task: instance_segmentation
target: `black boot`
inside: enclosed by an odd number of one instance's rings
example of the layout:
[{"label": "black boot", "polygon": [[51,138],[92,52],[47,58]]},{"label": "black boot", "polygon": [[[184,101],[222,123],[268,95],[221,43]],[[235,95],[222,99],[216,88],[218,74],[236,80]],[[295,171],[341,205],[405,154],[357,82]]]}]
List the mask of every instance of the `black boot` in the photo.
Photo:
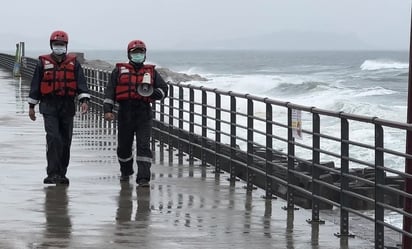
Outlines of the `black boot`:
[{"label": "black boot", "polygon": [[144,179],[137,180],[136,178],[136,182],[138,185],[138,187],[150,187],[150,185],[149,181],[150,180]]},{"label": "black boot", "polygon": [[120,178],[120,182],[129,182],[130,176],[128,175],[121,175]]},{"label": "black boot", "polygon": [[43,183],[46,184],[56,184],[57,182],[58,176],[54,175],[52,176],[48,175],[45,179],[44,177]]},{"label": "black boot", "polygon": [[65,176],[61,176],[60,178],[59,176],[57,183],[60,184],[65,185],[69,185],[69,179]]}]

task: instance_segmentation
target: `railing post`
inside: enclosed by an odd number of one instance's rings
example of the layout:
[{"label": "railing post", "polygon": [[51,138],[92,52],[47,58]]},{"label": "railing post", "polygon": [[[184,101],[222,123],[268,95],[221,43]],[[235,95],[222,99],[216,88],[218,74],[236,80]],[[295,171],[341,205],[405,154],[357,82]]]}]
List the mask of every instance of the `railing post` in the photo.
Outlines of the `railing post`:
[{"label": "railing post", "polygon": [[171,85],[169,85],[169,113],[168,132],[168,146],[169,144],[168,151],[169,161],[170,165],[172,164],[173,160],[173,153],[174,143],[173,139],[174,132],[173,128],[174,124],[174,87]]},{"label": "railing post", "polygon": [[[412,14],[411,16],[410,37],[409,60],[408,88],[407,113],[407,123],[410,124],[412,123]],[[406,154],[412,155],[412,131],[408,130],[406,132]],[[403,222],[403,230],[408,233],[412,233],[412,219],[404,215]],[[403,249],[410,249],[412,246],[412,238],[404,234],[402,239]],[[412,199],[408,198],[409,197],[404,197],[404,211],[412,214]],[[404,189],[408,194],[412,194],[412,180],[409,176],[405,178],[405,185]],[[406,158],[405,163],[405,173],[412,174],[412,159]],[[412,6],[411,8],[411,14],[412,12]]]},{"label": "railing post", "polygon": [[[178,137],[180,137],[180,134],[183,130],[183,116],[184,104],[183,99],[184,101],[184,96],[183,87],[179,86],[179,118],[178,123],[179,131]],[[178,139],[178,162],[179,164],[183,164],[183,145],[180,139]]]},{"label": "railing post", "polygon": [[254,113],[254,107],[253,100],[249,99],[247,101],[247,190],[252,192],[253,188],[253,181],[254,173],[251,169],[253,166],[254,157],[253,159],[254,150],[254,117],[253,119]]},{"label": "railing post", "polygon": [[207,94],[205,90],[202,90],[202,116],[201,121],[202,119],[202,127],[201,150],[201,166],[207,166],[206,159],[206,152],[205,147],[206,147],[207,127]]},{"label": "railing post", "polygon": [[352,237],[354,236],[349,234],[349,215],[347,210],[345,210],[345,207],[349,207],[349,200],[348,196],[343,191],[349,191],[349,180],[345,175],[349,175],[349,124],[347,119],[341,117],[341,165],[340,178],[341,182],[340,189],[340,205],[341,203],[340,212],[340,232],[334,234],[338,237]]},{"label": "railing post", "polygon": [[375,124],[375,248],[377,249],[384,248],[384,224],[383,226],[384,218],[384,208],[381,206],[384,202],[384,190],[380,188],[380,185],[385,185],[385,172],[383,168],[384,166],[384,152],[382,151],[384,146],[384,134],[382,126]]},{"label": "railing post", "polygon": [[[155,119],[156,116],[157,104],[158,103],[154,102],[152,104],[152,114]],[[151,138],[151,149],[154,153],[156,151],[155,144],[155,138],[153,135]],[[160,134],[159,135],[160,137]],[[160,141],[160,138],[159,139]]]},{"label": "railing post", "polygon": [[105,73],[101,70],[99,70],[98,75],[98,79],[96,83],[95,89],[96,93],[95,99],[94,102],[96,102],[91,104],[97,107],[100,106],[98,105],[103,103],[98,103],[98,100],[100,100],[104,99],[104,79]]},{"label": "railing post", "polygon": [[267,199],[271,199],[273,194],[272,191],[272,180],[270,177],[273,173],[272,157],[273,141],[272,134],[273,136],[273,124],[272,126],[273,119],[273,115],[272,104],[266,103],[266,140],[265,163],[266,173],[265,180],[266,184],[265,189],[265,198]]},{"label": "railing post", "polygon": [[[117,119],[116,119],[111,122],[110,121],[108,126],[111,128],[112,132],[111,134],[116,135],[117,133]],[[103,90],[105,88],[109,81],[111,77],[111,72],[109,72],[104,74],[104,79],[103,77],[104,83],[100,86]]]},{"label": "railing post", "polygon": [[[160,162],[163,162],[164,160],[164,147],[165,149],[164,138],[165,136],[163,131],[159,131],[158,133],[159,139],[160,157]],[[164,101],[165,101],[164,99],[159,103],[160,107],[160,113],[158,114],[159,118],[161,124],[164,124],[165,114],[165,106]]]},{"label": "railing post", "polygon": [[215,174],[219,174],[222,173],[221,170],[221,162],[220,158],[221,150],[221,98],[220,94],[216,93],[215,94],[215,142],[216,140],[215,147],[215,152],[216,150],[215,159]]},{"label": "railing post", "polygon": [[189,154],[189,158],[188,160],[190,165],[192,165],[194,161],[193,151],[194,133],[194,115],[195,111],[194,108],[194,89],[190,88],[189,91]]},{"label": "railing post", "polygon": [[292,212],[295,210],[294,203],[294,189],[289,185],[293,185],[295,181],[294,177],[294,173],[292,171],[294,170],[295,158],[295,149],[293,133],[292,128],[292,108],[288,107],[288,130],[287,134],[288,138],[288,156],[287,181],[288,184],[287,189],[287,206],[283,208],[285,209]]},{"label": "railing post", "polygon": [[21,77],[21,66],[22,56],[24,48],[22,44],[24,43],[20,42],[16,44],[16,51],[14,65],[13,72],[13,76],[16,77]]},{"label": "railing post", "polygon": [[231,107],[230,110],[230,163],[230,180],[231,182],[235,182],[236,178],[236,171],[235,162],[233,161],[236,157],[236,146],[237,148],[236,141],[236,99],[234,96],[230,96]]},{"label": "railing post", "polygon": [[320,147],[320,119],[319,114],[313,113],[312,118],[313,118],[312,131],[313,135],[312,136],[312,166],[311,164],[312,170],[312,219],[307,221],[310,223],[315,223],[324,224],[324,221],[320,219],[319,215],[320,207],[319,208],[320,203],[318,199],[313,196],[320,196],[320,187],[318,183],[320,176],[320,171],[318,167],[320,163],[320,151],[319,153]]}]

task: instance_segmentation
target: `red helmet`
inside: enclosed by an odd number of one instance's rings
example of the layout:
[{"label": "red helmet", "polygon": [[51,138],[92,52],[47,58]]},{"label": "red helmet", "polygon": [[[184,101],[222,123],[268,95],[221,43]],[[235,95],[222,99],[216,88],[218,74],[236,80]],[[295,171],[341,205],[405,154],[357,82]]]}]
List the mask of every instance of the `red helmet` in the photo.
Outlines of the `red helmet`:
[{"label": "red helmet", "polygon": [[67,45],[68,41],[68,34],[66,32],[58,30],[59,31],[55,31],[51,34],[50,39],[50,43],[52,43],[54,41],[61,41],[66,43]]},{"label": "red helmet", "polygon": [[144,42],[140,40],[131,40],[133,41],[129,42],[127,49],[127,52],[131,52],[129,51],[133,50],[137,48],[140,48],[144,50],[145,52],[146,50],[146,46]]}]

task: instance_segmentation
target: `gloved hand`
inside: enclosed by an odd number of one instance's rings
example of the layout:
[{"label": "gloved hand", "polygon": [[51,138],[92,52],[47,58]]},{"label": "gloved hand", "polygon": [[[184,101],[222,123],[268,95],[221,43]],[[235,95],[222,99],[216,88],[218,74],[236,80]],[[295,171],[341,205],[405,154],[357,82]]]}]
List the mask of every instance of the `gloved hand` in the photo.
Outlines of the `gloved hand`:
[{"label": "gloved hand", "polygon": [[160,100],[164,97],[163,92],[159,89],[156,88],[151,95],[150,98],[154,100]]}]

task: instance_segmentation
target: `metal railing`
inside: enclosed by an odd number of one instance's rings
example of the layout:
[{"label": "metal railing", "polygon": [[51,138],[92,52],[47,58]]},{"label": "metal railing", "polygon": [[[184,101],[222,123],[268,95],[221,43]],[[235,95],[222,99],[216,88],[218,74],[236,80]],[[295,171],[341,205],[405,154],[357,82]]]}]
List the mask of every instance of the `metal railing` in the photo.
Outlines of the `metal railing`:
[{"label": "metal railing", "polygon": [[[246,181],[246,191],[252,191],[256,186],[265,190],[265,198],[275,198],[279,196],[287,200],[286,210],[293,212],[297,206],[312,209],[312,216],[308,223],[322,223],[320,215],[322,209],[338,208],[340,217],[340,230],[336,235],[340,237],[351,237],[349,219],[351,215],[357,216],[373,223],[375,248],[385,248],[385,231],[395,232],[403,236],[412,237],[410,232],[402,230],[401,225],[391,222],[388,217],[397,217],[400,221],[404,217],[412,218],[411,213],[403,210],[404,198],[412,198],[411,194],[404,191],[404,179],[410,179],[411,175],[404,173],[405,159],[411,159],[412,155],[405,153],[405,135],[407,130],[412,130],[412,125],[383,119],[298,105],[262,97],[188,84],[177,84],[169,82],[169,97],[159,103],[153,103],[155,117],[153,132],[153,147],[155,139],[159,142],[160,154],[167,148],[170,162],[173,160],[173,150],[177,149],[180,163],[186,156],[192,164],[197,159],[201,166],[213,165],[215,174],[221,174],[223,170],[229,173],[228,179],[234,184],[239,178]],[[98,115],[102,115],[103,91],[110,78],[110,72],[91,68],[83,68],[92,94],[92,105]],[[294,135],[294,111],[301,112],[302,121],[301,140]],[[36,60],[24,57],[25,65],[21,75],[26,76],[31,75]],[[13,56],[0,54],[0,66],[12,69]],[[105,122],[102,126],[111,129],[116,128]]]}]

